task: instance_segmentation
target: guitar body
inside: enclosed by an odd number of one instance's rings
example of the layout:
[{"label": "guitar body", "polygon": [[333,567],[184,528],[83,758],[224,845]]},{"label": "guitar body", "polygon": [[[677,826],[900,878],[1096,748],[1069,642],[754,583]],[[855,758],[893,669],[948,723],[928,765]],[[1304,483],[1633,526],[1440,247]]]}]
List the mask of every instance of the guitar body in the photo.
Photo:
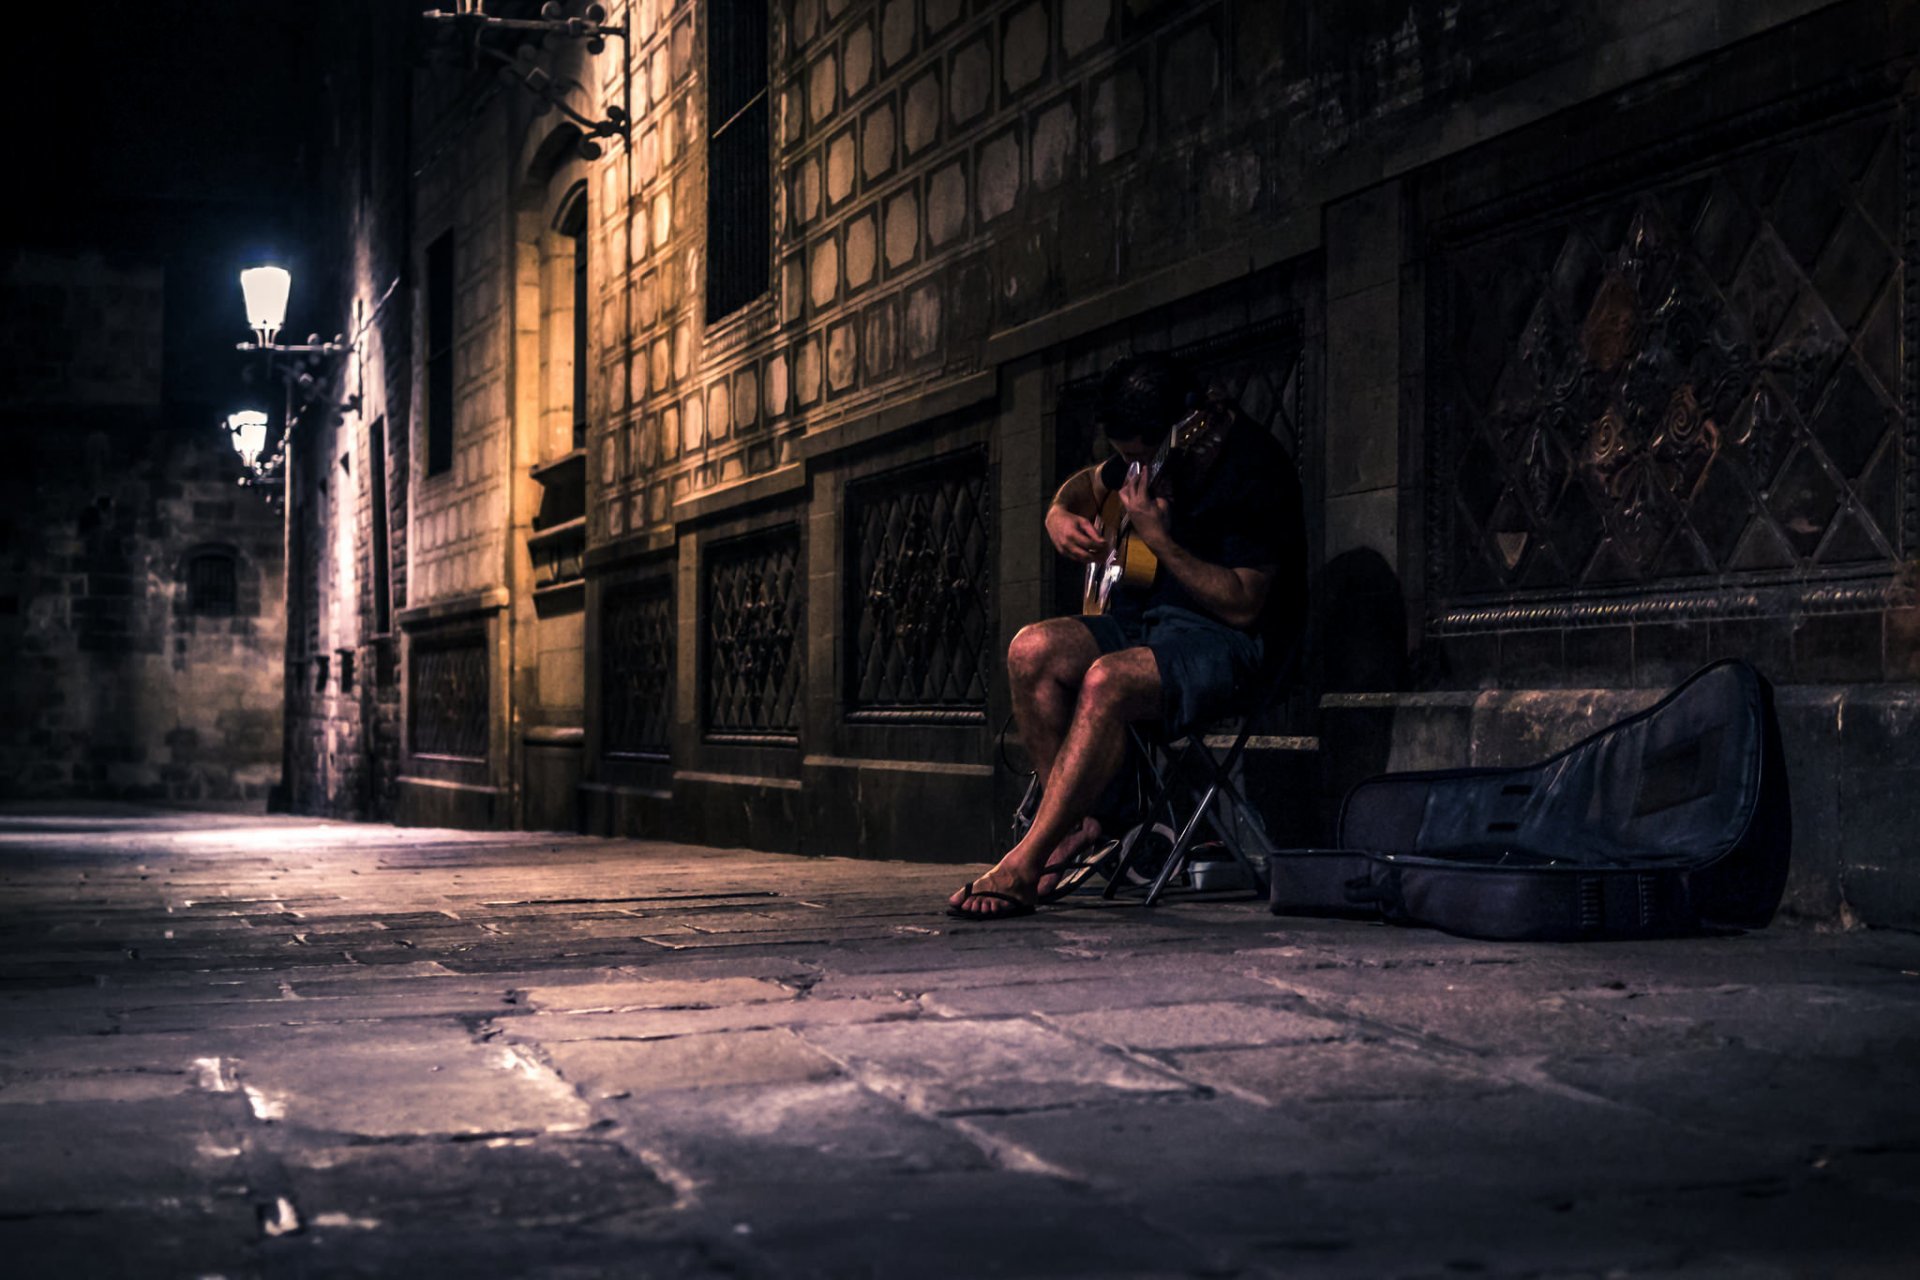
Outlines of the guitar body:
[{"label": "guitar body", "polygon": [[[1109,544],[1105,556],[1087,568],[1082,607],[1083,615],[1107,615],[1121,594],[1150,589],[1158,571],[1158,557],[1132,532],[1117,490],[1108,494],[1099,512],[1099,525]],[[1169,497],[1166,464],[1171,454],[1184,454],[1194,475],[1204,475],[1218,453],[1232,419],[1231,412],[1214,404],[1195,409],[1169,432],[1152,462],[1143,467],[1137,462],[1129,471],[1129,478],[1144,471],[1151,495]]]},{"label": "guitar body", "polygon": [[1154,552],[1125,525],[1120,497],[1116,493],[1108,495],[1098,520],[1110,539],[1108,550],[1102,560],[1088,566],[1082,609],[1084,615],[1103,615],[1109,612],[1118,592],[1143,591],[1150,588],[1158,571],[1158,559]]}]

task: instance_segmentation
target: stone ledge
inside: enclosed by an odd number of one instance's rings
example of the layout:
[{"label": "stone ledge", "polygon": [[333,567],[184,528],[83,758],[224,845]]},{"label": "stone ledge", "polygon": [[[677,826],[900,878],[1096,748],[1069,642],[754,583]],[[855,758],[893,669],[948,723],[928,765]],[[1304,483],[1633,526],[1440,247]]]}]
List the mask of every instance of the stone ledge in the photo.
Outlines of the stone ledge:
[{"label": "stone ledge", "polygon": [[673,504],[672,519],[675,525],[694,524],[736,511],[741,508],[789,495],[804,489],[807,481],[806,467],[801,463],[792,463],[761,475],[678,500]]},{"label": "stone ledge", "polygon": [[897,772],[977,778],[991,778],[995,773],[994,765],[895,759],[809,755],[802,758],[802,766],[807,769]]},{"label": "stone ledge", "polygon": [[505,587],[495,587],[481,591],[415,606],[398,612],[395,620],[402,630],[407,631],[499,611],[507,607],[511,599],[511,592]]},{"label": "stone ledge", "polygon": [[676,529],[669,527],[651,529],[625,536],[618,540],[588,548],[584,557],[585,568],[597,571],[639,560],[659,556],[674,549],[677,544]]},{"label": "stone ledge", "polygon": [[802,459],[810,462],[896,434],[989,400],[998,394],[998,372],[990,369],[914,393],[911,388],[901,388],[900,399],[888,407],[838,422],[802,437],[796,444]]}]

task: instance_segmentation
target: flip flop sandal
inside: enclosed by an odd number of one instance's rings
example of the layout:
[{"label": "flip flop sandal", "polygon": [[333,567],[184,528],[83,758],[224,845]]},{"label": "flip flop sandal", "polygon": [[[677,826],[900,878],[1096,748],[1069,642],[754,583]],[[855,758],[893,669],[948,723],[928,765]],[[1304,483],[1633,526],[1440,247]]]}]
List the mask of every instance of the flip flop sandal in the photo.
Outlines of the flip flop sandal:
[{"label": "flip flop sandal", "polygon": [[1119,845],[1118,839],[1099,843],[1098,851],[1088,858],[1071,858],[1049,865],[1042,870],[1042,876],[1055,875],[1055,884],[1036,900],[1041,904],[1049,904],[1065,898],[1080,888],[1097,872],[1108,864]]},{"label": "flip flop sandal", "polygon": [[[976,889],[972,881],[966,887],[967,892],[962,904],[950,904],[945,913],[952,918],[977,922],[992,922],[1012,919],[1034,914],[1035,905],[1006,894]],[[966,899],[983,898],[1009,904],[1007,909],[986,913],[975,913],[964,910],[963,905]]]}]

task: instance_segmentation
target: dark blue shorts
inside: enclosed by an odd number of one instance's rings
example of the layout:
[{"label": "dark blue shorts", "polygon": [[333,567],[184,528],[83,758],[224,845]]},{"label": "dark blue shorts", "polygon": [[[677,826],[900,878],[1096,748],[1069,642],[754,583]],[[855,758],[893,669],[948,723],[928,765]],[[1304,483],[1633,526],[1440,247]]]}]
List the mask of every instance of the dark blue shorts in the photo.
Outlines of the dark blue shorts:
[{"label": "dark blue shorts", "polygon": [[1158,604],[1135,616],[1080,616],[1104,654],[1144,645],[1155,657],[1161,680],[1161,722],[1171,739],[1245,710],[1247,701],[1256,695],[1264,656],[1261,639],[1184,608]]}]

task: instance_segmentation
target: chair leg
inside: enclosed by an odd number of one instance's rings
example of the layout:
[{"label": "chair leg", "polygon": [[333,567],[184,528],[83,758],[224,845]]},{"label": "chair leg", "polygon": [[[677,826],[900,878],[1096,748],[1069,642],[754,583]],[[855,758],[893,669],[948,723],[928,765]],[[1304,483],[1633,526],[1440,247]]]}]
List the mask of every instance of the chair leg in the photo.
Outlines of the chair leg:
[{"label": "chair leg", "polygon": [[1010,832],[1013,843],[1016,846],[1030,828],[1036,815],[1040,796],[1040,786],[1037,773],[1030,776],[1028,785],[1013,814],[1010,825]]},{"label": "chair leg", "polygon": [[1230,777],[1210,758],[1205,763],[1212,776],[1211,781],[1226,802],[1227,807],[1239,820],[1240,831],[1229,830],[1220,814],[1209,809],[1207,820],[1256,890],[1264,893],[1269,888],[1266,874],[1241,847],[1241,834],[1249,835],[1263,847],[1268,855],[1274,854],[1275,849],[1250,804]]},{"label": "chair leg", "polygon": [[[1166,777],[1153,749],[1134,726],[1128,726],[1129,751],[1123,767],[1135,770],[1136,795],[1151,793],[1141,798],[1139,820],[1123,839],[1114,870],[1103,893],[1103,899],[1113,899],[1118,893],[1127,872],[1140,852],[1142,838],[1153,830],[1158,812],[1163,806],[1170,806]],[[1167,817],[1177,820],[1169,807]]]},{"label": "chair leg", "polygon": [[1193,837],[1201,821],[1207,814],[1218,792],[1218,786],[1209,785],[1191,816],[1180,832],[1164,864],[1144,900],[1143,905],[1150,906],[1154,905],[1178,869],[1184,866]]},{"label": "chair leg", "polygon": [[1149,829],[1143,822],[1129,830],[1122,838],[1120,847],[1116,854],[1116,865],[1102,894],[1103,900],[1110,900],[1115,897],[1127,871],[1132,863],[1136,847],[1142,833]]}]

